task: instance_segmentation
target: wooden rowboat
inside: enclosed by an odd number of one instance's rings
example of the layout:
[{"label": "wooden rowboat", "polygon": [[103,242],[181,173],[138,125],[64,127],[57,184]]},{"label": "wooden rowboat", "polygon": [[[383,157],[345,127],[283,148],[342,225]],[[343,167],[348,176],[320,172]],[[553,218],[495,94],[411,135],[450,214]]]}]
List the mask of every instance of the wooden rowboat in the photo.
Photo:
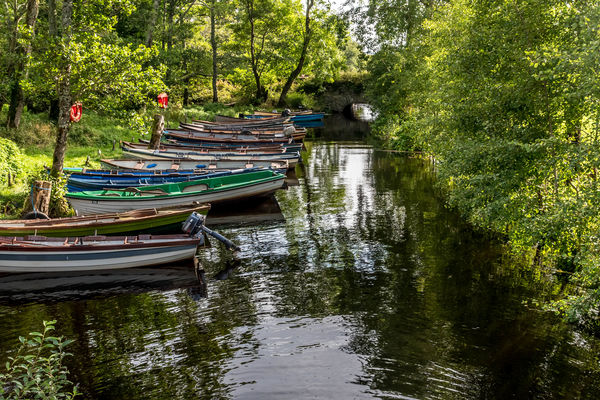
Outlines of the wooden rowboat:
[{"label": "wooden rowboat", "polygon": [[198,175],[192,174],[185,175],[181,174],[173,175],[134,176],[124,176],[120,174],[107,175],[103,174],[90,174],[72,173],[67,180],[67,188],[69,192],[75,192],[88,190],[117,189],[123,189],[131,187],[137,187],[190,181],[199,182],[212,178],[258,171],[263,168],[247,168],[249,169],[230,170]]},{"label": "wooden rowboat", "polygon": [[212,126],[216,125],[219,126],[245,126],[252,127],[265,126],[280,125],[286,123],[290,121],[290,117],[283,117],[279,116],[273,117],[267,117],[259,119],[246,119],[237,117],[233,117],[222,115],[215,115],[215,122],[206,121],[200,120],[193,120],[194,123]]},{"label": "wooden rowboat", "polygon": [[194,259],[198,246],[203,243],[202,226],[205,219],[192,213],[184,224],[187,234],[169,235],[147,235],[110,237],[97,235],[71,238],[52,238],[41,236],[9,237],[0,237],[0,272],[18,273],[29,272],[65,272],[116,269],[165,264]]},{"label": "wooden rowboat", "polygon": [[[181,141],[174,139],[168,139],[160,144],[160,145],[169,147],[176,146],[194,147],[197,151],[217,151],[224,152],[252,150],[264,150],[269,151],[278,150],[286,152],[301,151],[302,149],[302,144],[298,143],[278,143],[265,145],[255,144],[240,144],[212,143],[198,143],[191,141]],[[147,148],[149,145],[150,141],[145,139],[139,139],[139,143],[146,144]]]},{"label": "wooden rowboat", "polygon": [[70,204],[79,214],[86,215],[113,212],[119,212],[143,208],[171,206],[193,202],[213,203],[238,200],[260,196],[265,196],[282,187],[284,183],[285,175],[279,174],[271,170],[261,170],[263,171],[252,172],[207,179],[199,182],[194,181],[119,190],[86,191],[74,193],[68,193],[66,197]]},{"label": "wooden rowboat", "polygon": [[288,162],[284,160],[276,161],[263,161],[251,159],[237,160],[216,160],[202,163],[193,160],[171,159],[158,159],[157,158],[144,160],[140,159],[131,160],[131,159],[120,160],[114,159],[101,159],[100,163],[102,167],[108,169],[131,170],[154,171],[161,171],[161,173],[169,173],[181,171],[191,170],[195,172],[230,169],[250,168],[257,167],[269,168],[281,172],[286,171],[289,167]]},{"label": "wooden rowboat", "polygon": [[[319,112],[305,111],[294,111],[286,115],[293,122],[320,120],[324,119],[324,113]],[[248,115],[244,115],[244,118],[251,119],[255,119],[270,118],[278,116],[284,116],[280,113],[278,113],[259,111],[255,111],[254,114]]]},{"label": "wooden rowboat", "polygon": [[152,208],[136,210],[122,213],[114,213],[90,216],[81,216],[44,220],[40,219],[32,220],[8,220],[0,221],[0,236],[16,236],[39,235],[51,237],[83,236],[92,235],[109,235],[134,233],[149,233],[155,231],[165,231],[176,228],[179,232],[180,225],[193,212],[206,215],[210,209],[210,205],[206,204],[190,205],[162,208]]},{"label": "wooden rowboat", "polygon": [[280,124],[270,125],[252,126],[236,124],[230,125],[209,125],[191,122],[193,123],[180,123],[180,129],[187,130],[193,130],[202,132],[223,133],[238,134],[243,133],[262,136],[283,135],[288,136],[296,130],[295,126],[291,124]]},{"label": "wooden rowboat", "polygon": [[[197,153],[208,154],[232,154],[236,153],[251,154],[280,154],[285,153],[288,151],[281,146],[273,148],[255,147],[239,147],[232,149],[226,149],[205,147],[201,146],[160,143],[157,150],[182,151],[193,151]],[[123,144],[130,148],[143,149],[148,149],[148,144],[142,143],[123,142]]]},{"label": "wooden rowboat", "polygon": [[230,144],[236,144],[249,145],[253,144],[261,146],[277,144],[282,144],[291,143],[294,137],[281,134],[274,135],[270,134],[266,135],[254,135],[250,133],[219,133],[190,130],[191,129],[179,130],[170,129],[163,132],[163,136],[168,138],[181,139],[188,141],[193,140],[200,142]]},{"label": "wooden rowboat", "polygon": [[121,147],[124,152],[135,158],[150,159],[155,159],[160,158],[174,160],[192,160],[200,162],[235,161],[251,162],[256,161],[267,161],[271,162],[278,161],[287,161],[290,168],[295,166],[299,160],[299,153],[265,154],[248,154],[240,152],[232,153],[204,153],[196,152],[191,150],[185,151],[153,150],[135,148],[123,143]]}]

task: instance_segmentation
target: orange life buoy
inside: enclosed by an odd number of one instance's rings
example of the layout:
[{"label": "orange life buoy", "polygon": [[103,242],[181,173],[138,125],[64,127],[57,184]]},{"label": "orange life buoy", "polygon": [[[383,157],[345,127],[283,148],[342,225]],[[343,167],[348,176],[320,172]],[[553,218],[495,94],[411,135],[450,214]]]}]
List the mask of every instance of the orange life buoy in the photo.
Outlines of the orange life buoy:
[{"label": "orange life buoy", "polygon": [[81,103],[77,102],[71,107],[70,112],[70,121],[73,122],[79,122],[81,118],[82,114],[82,107]]}]

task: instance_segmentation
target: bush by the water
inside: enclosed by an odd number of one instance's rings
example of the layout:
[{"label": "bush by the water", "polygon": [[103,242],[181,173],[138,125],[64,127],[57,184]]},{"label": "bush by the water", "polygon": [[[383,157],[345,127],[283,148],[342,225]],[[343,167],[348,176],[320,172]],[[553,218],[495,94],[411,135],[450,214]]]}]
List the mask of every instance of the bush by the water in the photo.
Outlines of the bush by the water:
[{"label": "bush by the water", "polygon": [[8,179],[9,173],[14,179],[22,172],[21,163],[22,153],[17,145],[13,141],[4,138],[0,138],[0,183],[4,185],[8,184]]},{"label": "bush by the water", "polygon": [[20,346],[15,355],[8,357],[8,360],[4,366],[5,370],[0,375],[0,399],[12,400],[23,399],[73,399],[78,393],[76,385],[71,391],[72,382],[67,379],[68,370],[63,364],[63,359],[72,354],[65,352],[64,348],[72,342],[72,340],[66,340],[62,337],[51,336],[51,332],[55,329],[55,321],[43,321],[44,328],[43,332],[30,332],[29,338],[19,337]]}]

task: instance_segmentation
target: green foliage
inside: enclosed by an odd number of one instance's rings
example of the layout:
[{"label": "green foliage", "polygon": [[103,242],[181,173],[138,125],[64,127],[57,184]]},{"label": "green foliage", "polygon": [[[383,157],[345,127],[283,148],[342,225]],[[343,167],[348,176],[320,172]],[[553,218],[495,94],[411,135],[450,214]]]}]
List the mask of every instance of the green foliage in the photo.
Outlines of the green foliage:
[{"label": "green foliage", "polygon": [[5,366],[5,370],[0,375],[0,398],[8,400],[27,399],[47,399],[51,400],[66,399],[73,399],[78,393],[76,386],[70,391],[72,384],[67,378],[68,370],[63,364],[64,358],[72,354],[65,352],[65,347],[72,343],[72,340],[66,340],[62,337],[51,336],[51,332],[55,329],[55,321],[43,321],[44,328],[43,332],[30,332],[29,338],[19,337],[21,345],[14,356],[9,356]]},{"label": "green foliage", "polygon": [[420,9],[387,8],[396,1],[370,1],[371,18],[377,18],[378,50],[370,59],[369,68],[372,74],[368,90],[381,114],[374,130],[388,145],[403,149],[420,148],[435,156],[441,183],[447,190],[450,202],[476,224],[506,234],[513,246],[526,251],[536,251],[538,261],[547,267],[568,268],[574,272],[570,281],[576,289],[557,308],[572,320],[588,323],[597,318],[600,295],[597,279],[590,277],[597,272],[597,250],[590,251],[588,243],[595,243],[600,227],[598,184],[600,116],[599,79],[595,69],[600,61],[599,51],[600,6],[595,2],[566,3],[558,1],[532,0],[517,2],[511,0],[422,2]]},{"label": "green foliage", "polygon": [[21,159],[22,155],[20,150],[16,144],[10,140],[6,139],[0,137],[0,171],[2,171],[0,177],[0,185],[4,185],[8,184],[8,174],[10,174],[14,180],[22,173]]},{"label": "green foliage", "polygon": [[[297,64],[303,43],[305,18],[302,3],[297,0],[245,0],[238,9],[231,39],[226,45],[227,50],[241,54],[241,63],[227,76],[241,88],[239,94],[247,99],[251,99],[256,91],[256,83],[250,66],[252,61],[250,41],[251,37],[248,8],[253,8],[255,42],[254,49],[256,68],[262,85],[266,87],[272,98],[276,96],[284,81]],[[311,38],[306,62],[302,70],[303,74],[321,82],[329,82],[338,76],[339,72],[345,65],[343,49],[349,37],[346,23],[340,18],[331,13],[324,5],[319,5],[313,9],[311,20]]]},{"label": "green foliage", "polygon": [[[52,182],[52,187],[48,214],[52,218],[57,218],[70,216],[74,216],[74,211],[66,200],[65,196],[67,192],[67,177],[63,175],[56,177],[51,176],[46,170],[39,170],[35,173],[33,173],[28,176],[28,182],[27,186],[31,192],[35,187],[35,182],[39,180]],[[30,204],[24,204],[24,210],[31,210]],[[31,202],[30,197],[26,201]]]},{"label": "green foliage", "polygon": [[310,109],[314,107],[314,102],[312,98],[306,94],[300,91],[296,91],[289,94],[286,99],[288,106],[295,109],[301,108],[305,108]]}]

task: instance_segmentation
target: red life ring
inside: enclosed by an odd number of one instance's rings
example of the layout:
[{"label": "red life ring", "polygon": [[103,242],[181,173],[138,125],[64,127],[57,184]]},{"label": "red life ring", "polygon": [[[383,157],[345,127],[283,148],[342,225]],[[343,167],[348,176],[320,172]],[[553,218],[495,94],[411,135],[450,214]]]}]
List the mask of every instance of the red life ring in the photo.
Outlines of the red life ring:
[{"label": "red life ring", "polygon": [[70,121],[73,122],[79,122],[81,118],[82,114],[82,107],[81,103],[77,102],[71,107],[70,112]]},{"label": "red life ring", "polygon": [[157,98],[158,100],[158,104],[160,108],[167,108],[168,104],[168,95],[164,92],[163,92],[159,94]]}]

